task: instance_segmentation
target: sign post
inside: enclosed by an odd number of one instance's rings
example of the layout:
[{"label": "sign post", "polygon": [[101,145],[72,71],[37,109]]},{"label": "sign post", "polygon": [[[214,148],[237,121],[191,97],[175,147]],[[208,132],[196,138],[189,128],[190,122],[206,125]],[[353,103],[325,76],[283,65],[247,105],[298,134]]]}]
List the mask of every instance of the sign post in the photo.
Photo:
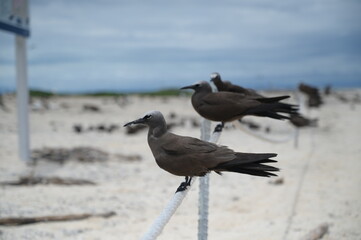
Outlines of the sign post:
[{"label": "sign post", "polygon": [[19,150],[20,158],[25,161],[30,161],[29,126],[29,113],[28,109],[29,95],[27,80],[27,63],[26,40],[23,36],[15,36],[16,54],[16,66],[17,90],[17,106],[18,128],[19,136],[18,134]]},{"label": "sign post", "polygon": [[8,31],[15,34],[16,60],[17,103],[18,134],[19,150],[19,155],[21,159],[27,162],[30,161],[30,154],[29,127],[29,113],[28,108],[29,96],[27,80],[27,63],[26,38],[30,36],[29,21],[28,0],[0,0],[0,29]]}]

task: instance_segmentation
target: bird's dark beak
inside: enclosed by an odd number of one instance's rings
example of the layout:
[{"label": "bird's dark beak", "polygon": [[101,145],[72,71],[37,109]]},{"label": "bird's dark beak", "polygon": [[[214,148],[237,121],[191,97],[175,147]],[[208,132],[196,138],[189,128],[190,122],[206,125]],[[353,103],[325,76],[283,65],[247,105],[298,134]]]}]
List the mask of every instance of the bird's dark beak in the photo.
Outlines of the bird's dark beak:
[{"label": "bird's dark beak", "polygon": [[126,123],[123,127],[125,127],[135,124],[143,124],[144,123],[144,119],[142,118]]},{"label": "bird's dark beak", "polygon": [[179,88],[183,90],[184,89],[194,89],[195,87],[195,85],[188,85],[190,86],[186,86],[181,88]]}]

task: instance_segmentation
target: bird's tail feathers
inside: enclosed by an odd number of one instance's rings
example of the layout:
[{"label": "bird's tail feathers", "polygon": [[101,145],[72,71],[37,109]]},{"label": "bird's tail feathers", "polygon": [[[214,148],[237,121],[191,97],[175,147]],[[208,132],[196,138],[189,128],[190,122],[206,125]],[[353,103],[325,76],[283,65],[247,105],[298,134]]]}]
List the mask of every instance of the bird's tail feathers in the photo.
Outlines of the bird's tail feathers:
[{"label": "bird's tail feathers", "polygon": [[290,119],[290,117],[288,116],[282,115],[278,113],[280,113],[293,114],[298,112],[298,107],[299,106],[290,104],[275,102],[277,103],[266,103],[262,104],[257,107],[251,109],[246,112],[247,115],[253,115],[263,117],[269,117],[275,119],[283,120],[284,119]]},{"label": "bird's tail feathers", "polygon": [[218,172],[222,171],[235,172],[258,176],[270,177],[271,176],[278,176],[275,174],[271,172],[279,171],[279,169],[273,166],[265,165],[265,163],[272,163],[277,161],[268,158],[277,156],[277,154],[271,153],[260,154],[244,153],[236,153],[236,159],[231,161],[222,163],[217,166],[213,169],[210,169]]},{"label": "bird's tail feathers", "polygon": [[285,99],[290,98],[290,96],[286,95],[282,96],[274,97],[266,97],[256,98],[257,101],[264,103],[271,103],[278,102]]},{"label": "bird's tail feathers", "polygon": [[274,106],[274,111],[279,112],[290,114],[298,114],[298,109],[299,111],[298,105],[289,104],[285,103],[275,103]]}]

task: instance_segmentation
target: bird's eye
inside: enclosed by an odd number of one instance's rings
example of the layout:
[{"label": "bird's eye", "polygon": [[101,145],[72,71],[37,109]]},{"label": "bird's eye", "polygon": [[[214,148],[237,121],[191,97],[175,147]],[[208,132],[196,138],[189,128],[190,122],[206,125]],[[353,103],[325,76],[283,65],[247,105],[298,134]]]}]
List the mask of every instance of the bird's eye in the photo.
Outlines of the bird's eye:
[{"label": "bird's eye", "polygon": [[150,119],[151,117],[151,115],[146,115],[145,114],[144,119]]},{"label": "bird's eye", "polygon": [[197,88],[200,87],[200,84],[195,84],[196,89]]}]

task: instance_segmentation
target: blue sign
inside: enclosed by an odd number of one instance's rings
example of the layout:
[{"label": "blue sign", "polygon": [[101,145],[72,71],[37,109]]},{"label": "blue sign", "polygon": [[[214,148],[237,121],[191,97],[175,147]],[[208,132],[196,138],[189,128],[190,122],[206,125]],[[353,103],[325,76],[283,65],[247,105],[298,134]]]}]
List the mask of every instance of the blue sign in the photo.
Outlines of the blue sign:
[{"label": "blue sign", "polygon": [[20,35],[24,37],[30,37],[30,25],[28,5],[28,0],[0,0],[0,29],[14,33]]}]

